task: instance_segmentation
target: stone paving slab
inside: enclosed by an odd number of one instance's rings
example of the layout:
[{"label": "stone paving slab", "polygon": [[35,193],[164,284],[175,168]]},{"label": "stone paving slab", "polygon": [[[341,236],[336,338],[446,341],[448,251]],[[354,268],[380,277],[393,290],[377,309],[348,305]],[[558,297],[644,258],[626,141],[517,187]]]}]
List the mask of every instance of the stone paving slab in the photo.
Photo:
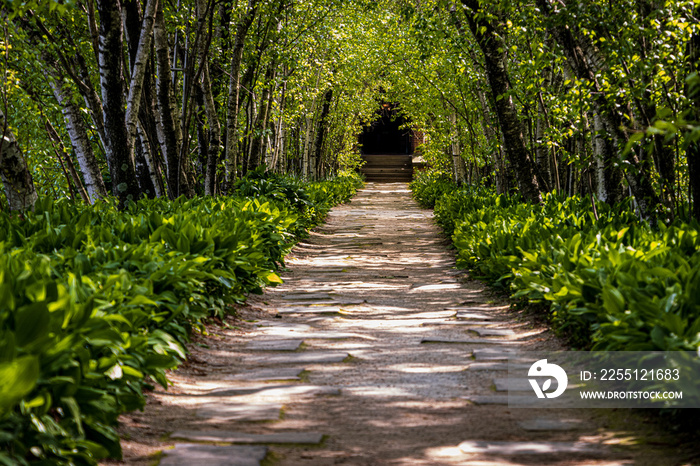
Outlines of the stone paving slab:
[{"label": "stone paving slab", "polygon": [[[460,397],[476,405],[522,405],[528,407],[533,407],[533,402],[537,399],[533,396],[517,395],[472,395]],[[567,408],[567,405],[560,399],[548,399],[543,400],[542,407],[547,409],[556,408]]]},{"label": "stone paving slab", "polygon": [[520,353],[517,349],[507,348],[500,349],[490,348],[479,348],[473,350],[473,354],[474,358],[478,361],[489,361],[506,360],[511,359],[517,357]]},{"label": "stone paving slab", "polygon": [[588,456],[599,456],[606,455],[610,453],[609,449],[604,445],[584,443],[582,442],[519,442],[497,441],[466,441],[459,444],[459,449],[463,452],[469,454],[491,454],[499,456],[533,455],[564,454],[584,454]]},{"label": "stone paving slab", "polygon": [[472,320],[494,320],[497,318],[494,316],[490,316],[486,314],[475,312],[466,312],[457,310],[457,309],[450,308],[446,310],[457,311],[456,316],[457,319]]},{"label": "stone paving slab", "polygon": [[279,328],[269,327],[262,327],[261,330],[263,334],[271,334],[275,336],[286,336],[303,338],[304,340],[315,339],[337,340],[353,338],[368,339],[372,338],[362,334],[347,332],[321,331],[315,331],[312,327],[308,326],[309,328],[302,329],[278,327]]},{"label": "stone paving slab", "polygon": [[304,339],[311,339],[334,340],[338,340],[354,338],[366,339],[370,339],[372,338],[361,334],[344,332],[320,331],[318,332],[309,332],[302,335]]},{"label": "stone paving slab", "polygon": [[313,329],[312,325],[287,322],[278,319],[274,320],[259,321],[254,325],[258,330],[258,332],[283,330],[294,331],[309,331]]},{"label": "stone paving slab", "polygon": [[[498,341],[494,341],[486,339],[472,338],[464,338],[460,339],[443,337],[426,337],[421,340],[421,344],[432,343],[443,343],[466,344],[480,344],[501,343]],[[503,342],[504,344],[508,344],[508,342]]]},{"label": "stone paving slab", "polygon": [[473,403],[477,405],[508,405],[508,396],[502,395],[476,395],[472,396],[467,396],[462,398]]},{"label": "stone paving slab", "polygon": [[533,389],[528,380],[529,379],[504,378],[497,378],[493,380],[497,392],[508,391],[525,391],[529,392],[533,390]]},{"label": "stone paving slab", "polygon": [[303,368],[276,368],[248,371],[238,374],[226,377],[225,380],[231,380],[252,382],[261,381],[273,381],[296,380],[300,380],[300,374],[306,370]]},{"label": "stone paving slab", "polygon": [[506,362],[476,362],[478,363],[473,363],[468,366],[467,369],[473,371],[509,371],[509,364],[512,368],[523,369],[528,369],[532,364],[510,364]]},{"label": "stone paving slab", "polygon": [[448,284],[435,284],[421,285],[416,287],[412,287],[410,293],[414,293],[430,291],[436,291],[453,290],[462,287],[458,284],[450,283]]},{"label": "stone paving slab", "polygon": [[323,300],[293,300],[286,303],[279,303],[269,307],[274,310],[287,306],[328,306],[339,305],[340,303],[333,299],[325,299]]},{"label": "stone paving slab", "polygon": [[247,350],[260,351],[295,351],[299,349],[303,343],[303,340],[299,339],[289,340],[257,340],[249,342],[245,347]]},{"label": "stone paving slab", "polygon": [[267,455],[268,451],[267,447],[263,446],[223,446],[192,444],[179,443],[181,444],[176,444],[174,449],[165,451],[165,457],[160,461],[160,466],[259,466]]},{"label": "stone paving slab", "polygon": [[317,292],[314,293],[310,292],[305,292],[303,293],[289,293],[281,294],[280,297],[285,300],[289,301],[312,300],[328,300],[333,298],[327,293]]},{"label": "stone paving slab", "polygon": [[338,363],[343,362],[349,355],[348,353],[332,352],[304,352],[300,353],[294,353],[287,355],[258,356],[246,358],[244,362],[251,363],[256,363],[269,365],[284,364],[315,364]]},{"label": "stone paving slab", "polygon": [[512,336],[517,334],[513,330],[509,329],[504,329],[482,328],[470,328],[466,330],[476,332],[480,336]]},{"label": "stone paving slab", "polygon": [[337,314],[341,311],[340,307],[336,306],[311,306],[307,307],[295,307],[285,308],[281,307],[277,309],[278,314]]},{"label": "stone paving slab", "polygon": [[281,385],[277,386],[265,386],[249,388],[243,387],[224,387],[207,392],[201,396],[212,397],[254,396],[257,398],[268,398],[273,397],[288,398],[292,396],[328,395],[333,396],[340,394],[340,389],[333,387],[310,385]]},{"label": "stone paving slab", "polygon": [[484,303],[484,305],[480,306],[452,306],[447,309],[452,310],[462,313],[467,313],[471,312],[478,313],[482,313],[490,311],[502,310],[505,307],[499,306],[494,307]]},{"label": "stone paving slab", "polygon": [[209,403],[201,405],[196,411],[197,418],[204,418],[219,421],[223,420],[250,421],[274,421],[280,419],[283,405],[280,403],[264,403],[260,404],[244,403],[232,403],[223,401],[218,403]]},{"label": "stone paving slab", "polygon": [[227,431],[210,430],[206,431],[179,431],[172,434],[169,438],[180,439],[196,442],[209,442],[239,444],[276,444],[317,445],[321,443],[323,439],[323,434],[315,432],[283,432],[268,434],[252,434],[234,431]]},{"label": "stone paving slab", "polygon": [[497,321],[469,321],[451,320],[443,321],[431,323],[427,323],[423,325],[457,326],[484,326],[499,325],[503,325],[507,322]]},{"label": "stone paving slab", "polygon": [[518,422],[519,427],[526,431],[536,432],[553,431],[566,431],[581,430],[591,428],[588,424],[583,421],[575,419],[550,419],[539,418],[535,419]]}]

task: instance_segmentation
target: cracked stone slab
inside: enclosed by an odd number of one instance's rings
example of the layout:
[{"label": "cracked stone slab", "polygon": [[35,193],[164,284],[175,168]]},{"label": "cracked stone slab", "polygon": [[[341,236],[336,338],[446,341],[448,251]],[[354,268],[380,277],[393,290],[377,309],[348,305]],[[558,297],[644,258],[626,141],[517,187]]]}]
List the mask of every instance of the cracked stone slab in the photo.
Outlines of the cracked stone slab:
[{"label": "cracked stone slab", "polygon": [[175,449],[164,451],[165,456],[160,462],[160,466],[259,466],[268,454],[268,448],[264,446],[222,446],[180,443],[175,445]]},{"label": "cracked stone slab", "polygon": [[274,364],[315,364],[338,363],[342,362],[349,357],[349,353],[329,352],[303,352],[299,353],[294,353],[286,355],[257,356],[248,358],[244,361],[251,363]]},{"label": "cracked stone slab", "polygon": [[504,329],[482,328],[470,328],[467,330],[475,332],[480,336],[512,336],[517,334],[513,330],[509,329]]},{"label": "cracked stone slab", "polygon": [[265,403],[261,404],[241,403],[232,404],[232,403],[221,402],[219,403],[209,403],[201,405],[196,411],[196,417],[203,418],[214,419],[218,421],[225,420],[250,421],[272,421],[279,420],[281,416],[282,404],[278,403]]},{"label": "cracked stone slab", "polygon": [[529,379],[503,378],[497,378],[493,380],[497,392],[508,391],[524,391],[531,392],[533,389],[528,380]]},{"label": "cracked stone slab", "polygon": [[289,339],[287,340],[261,340],[249,342],[246,346],[246,350],[261,351],[295,351],[299,349],[303,343],[303,340],[299,339]]},{"label": "cracked stone slab", "polygon": [[300,374],[306,370],[303,368],[288,368],[283,368],[261,369],[259,370],[249,371],[231,376],[226,377],[225,380],[245,381],[249,382],[266,381],[300,380]]},{"label": "cracked stone slab", "polygon": [[535,419],[518,422],[519,427],[526,431],[538,432],[543,431],[567,431],[580,430],[590,428],[590,425],[581,420],[575,419],[552,419],[539,418]]},{"label": "cracked stone slab", "polygon": [[519,442],[497,441],[466,441],[459,444],[459,449],[463,452],[469,454],[492,454],[500,456],[532,455],[573,454],[593,456],[600,456],[609,454],[609,449],[604,445],[579,442]]},{"label": "cracked stone slab", "polygon": [[278,444],[317,445],[321,443],[323,439],[323,434],[315,432],[284,432],[268,434],[252,434],[234,431],[220,431],[211,430],[207,431],[180,431],[173,433],[170,437],[174,439],[181,439],[198,442],[209,442],[239,444]]}]

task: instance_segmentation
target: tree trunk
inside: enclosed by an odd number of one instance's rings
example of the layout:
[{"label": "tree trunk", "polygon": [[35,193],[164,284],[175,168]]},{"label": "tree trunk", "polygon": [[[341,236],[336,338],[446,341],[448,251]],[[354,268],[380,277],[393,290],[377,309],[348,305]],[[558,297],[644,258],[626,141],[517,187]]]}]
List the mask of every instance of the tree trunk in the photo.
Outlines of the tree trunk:
[{"label": "tree trunk", "polygon": [[467,170],[465,162],[461,155],[461,150],[459,138],[459,133],[457,123],[457,114],[452,112],[451,119],[452,128],[450,133],[451,141],[450,147],[452,158],[453,178],[456,184],[461,186],[463,184],[467,182]]},{"label": "tree trunk", "polygon": [[202,81],[201,85],[204,99],[204,106],[209,127],[208,156],[206,162],[205,185],[205,195],[213,196],[216,192],[216,171],[222,149],[221,142],[221,128],[213,96],[209,72],[206,62],[202,75]]},{"label": "tree trunk", "polygon": [[106,132],[104,126],[104,111],[100,97],[98,93],[92,84],[86,62],[79,52],[73,57],[78,69],[78,76],[85,87],[78,86],[86,105],[89,110],[95,128],[100,138],[102,145],[106,153],[107,140]]},{"label": "tree trunk", "polygon": [[321,164],[323,152],[323,146],[326,138],[328,121],[327,121],[333,96],[333,88],[326,91],[323,100],[323,104],[320,117],[317,126],[314,148],[314,157],[316,165],[314,168],[314,172],[317,177],[321,175],[321,172],[319,168]]},{"label": "tree trunk", "polygon": [[139,136],[139,140],[143,148],[143,154],[148,170],[148,176],[151,180],[151,184],[149,185],[149,189],[152,187],[155,197],[162,197],[165,195],[162,177],[157,160],[156,147],[154,146],[145,129],[140,122],[137,122],[137,128]]},{"label": "tree trunk", "polygon": [[240,74],[245,41],[248,31],[254,20],[257,10],[257,5],[259,0],[249,0],[246,12],[236,26],[236,35],[232,55],[230,77],[228,95],[226,129],[226,142],[224,150],[225,168],[226,181],[229,188],[235,179],[238,162],[238,115],[240,107]]},{"label": "tree trunk", "polygon": [[278,104],[278,108],[279,114],[275,132],[275,138],[273,155],[271,165],[272,169],[277,172],[281,172],[281,157],[284,157],[284,151],[285,131],[283,119],[286,100],[287,85],[286,78],[287,76],[285,71],[285,76],[283,81],[281,95]]},{"label": "tree trunk", "polygon": [[157,68],[156,94],[157,108],[157,129],[159,142],[166,164],[167,189],[169,197],[173,199],[189,192],[188,180],[180,160],[180,153],[183,137],[179,114],[175,101],[174,92],[171,82],[171,76],[170,55],[167,31],[165,27],[162,4],[158,5],[155,18],[154,31],[154,40]]},{"label": "tree trunk", "polygon": [[0,128],[2,139],[0,139],[0,176],[2,180],[10,211],[24,211],[29,209],[33,209],[38,197],[31,174],[28,169],[26,161],[22,153],[18,143],[5,118],[4,114],[0,109]]},{"label": "tree trunk", "polygon": [[503,153],[503,145],[500,141],[498,132],[495,126],[495,123],[492,117],[489,104],[484,93],[481,89],[477,89],[476,93],[482,108],[482,113],[483,117],[481,120],[482,129],[487,141],[494,141],[499,140],[499,143],[494,152],[495,178],[496,194],[503,194],[509,191],[508,175],[505,160],[505,156]]},{"label": "tree trunk", "polygon": [[45,73],[53,90],[54,95],[61,107],[67,131],[83,177],[85,187],[92,202],[107,196],[107,192],[97,160],[93,152],[80,110],[77,105],[73,102],[71,90],[57,69],[52,68],[50,64]]},{"label": "tree trunk", "polygon": [[146,155],[148,147],[144,145],[142,140],[138,137],[133,142],[135,162],[135,168],[138,182],[142,194],[150,199],[155,198],[156,194],[155,186],[152,178],[149,165],[147,160],[151,155]]},{"label": "tree trunk", "polygon": [[479,0],[462,0],[470,29],[483,53],[487,77],[494,97],[496,111],[502,131],[506,154],[514,170],[519,190],[525,199],[534,203],[541,203],[542,199],[533,160],[524,140],[524,129],[519,119],[517,110],[509,93],[511,88],[506,67],[506,57],[505,30],[497,23],[488,21],[484,11],[480,9]]},{"label": "tree trunk", "polygon": [[264,82],[266,83],[261,96],[258,114],[254,121],[253,131],[248,163],[248,171],[251,171],[260,166],[264,159],[264,144],[265,132],[268,126],[268,112],[270,108],[273,81],[275,76],[275,65],[274,61],[269,64],[265,75]]},{"label": "tree trunk", "polygon": [[158,4],[158,0],[148,0],[144,12],[138,45],[133,61],[131,72],[131,77],[127,102],[127,107],[125,119],[129,135],[128,143],[131,149],[138,137],[137,121],[142,100],[142,94],[150,50],[154,26],[156,9]]},{"label": "tree trunk", "polygon": [[[700,125],[700,32],[696,29],[689,42],[687,48],[687,58],[690,76],[695,72],[695,80],[687,82],[685,92],[690,102],[694,104],[691,111],[691,117],[694,121],[696,125]],[[692,198],[692,215],[696,220],[700,220],[700,141],[696,141],[689,143],[686,153],[688,164],[689,188],[689,193]],[[696,5],[694,12],[695,18],[700,17],[700,5]]]},{"label": "tree trunk", "polygon": [[136,176],[133,151],[130,151],[128,130],[126,124],[125,105],[121,79],[122,67],[122,32],[121,7],[119,1],[109,0],[98,0],[97,5],[100,18],[99,33],[100,37],[99,62],[106,145],[106,153],[112,179],[113,193],[119,200],[120,207],[124,205],[129,200],[137,201],[140,196],[140,190]]}]

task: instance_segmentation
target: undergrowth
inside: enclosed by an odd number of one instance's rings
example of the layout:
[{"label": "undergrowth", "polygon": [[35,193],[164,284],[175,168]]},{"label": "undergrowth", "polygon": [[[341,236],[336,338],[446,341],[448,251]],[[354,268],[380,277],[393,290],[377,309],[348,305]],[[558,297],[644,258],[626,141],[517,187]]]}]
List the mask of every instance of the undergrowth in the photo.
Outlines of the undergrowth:
[{"label": "undergrowth", "polygon": [[185,344],[190,334],[206,318],[231,313],[233,304],[244,302],[248,293],[260,293],[264,287],[282,283],[276,272],[296,240],[321,221],[332,206],[350,199],[362,181],[351,176],[307,184],[288,177],[255,172],[237,183],[233,197],[141,200],[120,211],[112,200],[89,206],[43,198],[37,202],[35,211],[19,215],[0,214],[0,464],[96,464],[101,458],[121,458],[119,438],[114,430],[119,414],[144,407],[144,391],[157,383],[167,388],[166,370],[175,368],[186,356]]}]

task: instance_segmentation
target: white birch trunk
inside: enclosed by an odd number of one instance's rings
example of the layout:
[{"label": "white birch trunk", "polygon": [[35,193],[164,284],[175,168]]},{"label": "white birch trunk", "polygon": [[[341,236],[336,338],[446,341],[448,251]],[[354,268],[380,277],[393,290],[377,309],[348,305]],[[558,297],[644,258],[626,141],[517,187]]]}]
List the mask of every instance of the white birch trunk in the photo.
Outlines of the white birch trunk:
[{"label": "white birch trunk", "polygon": [[125,120],[128,131],[128,141],[129,147],[132,147],[138,134],[137,121],[141,102],[144,80],[150,52],[155,20],[155,17],[158,0],[148,0],[145,8],[138,48],[132,71],[127,102],[127,107]]},{"label": "white birch trunk", "polygon": [[55,76],[47,71],[45,75],[49,81],[56,99],[61,107],[68,134],[79,165],[86,190],[92,203],[107,196],[107,192],[98,163],[92,149],[82,117],[78,108],[73,102],[70,90],[63,82],[59,74]]}]

